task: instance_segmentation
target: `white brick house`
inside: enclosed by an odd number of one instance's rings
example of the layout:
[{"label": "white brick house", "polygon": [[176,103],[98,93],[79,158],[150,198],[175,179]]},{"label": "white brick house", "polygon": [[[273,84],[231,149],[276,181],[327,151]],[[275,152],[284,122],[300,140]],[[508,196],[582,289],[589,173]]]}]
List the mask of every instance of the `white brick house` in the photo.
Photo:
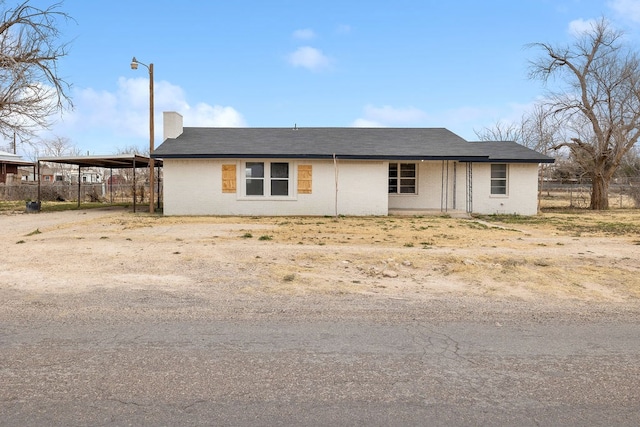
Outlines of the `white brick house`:
[{"label": "white brick house", "polygon": [[553,159],[513,142],[469,142],[443,128],[184,128],[179,113],[164,113],[164,142],[155,150],[153,157],[164,160],[164,215],[262,215],[267,216],[290,215],[386,215],[397,212],[434,210],[489,214],[496,213],[532,215],[537,213],[538,168],[540,163],[552,163]]}]

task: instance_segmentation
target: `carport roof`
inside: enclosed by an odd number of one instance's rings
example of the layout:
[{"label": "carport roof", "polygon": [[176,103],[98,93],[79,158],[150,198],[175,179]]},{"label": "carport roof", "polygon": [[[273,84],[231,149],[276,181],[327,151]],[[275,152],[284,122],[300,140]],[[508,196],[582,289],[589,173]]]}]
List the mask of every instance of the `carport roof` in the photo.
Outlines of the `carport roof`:
[{"label": "carport roof", "polygon": [[34,166],[35,164],[34,162],[23,160],[22,157],[15,154],[0,151],[0,163],[21,166]]},{"label": "carport roof", "polygon": [[[120,154],[118,155],[101,155],[79,156],[68,156],[46,157],[42,157],[38,159],[40,161],[58,163],[73,164],[82,167],[96,167],[120,169],[133,168],[143,168],[148,167],[151,159],[148,157],[135,154]],[[156,158],[153,164],[157,167],[162,167],[162,160]]]}]

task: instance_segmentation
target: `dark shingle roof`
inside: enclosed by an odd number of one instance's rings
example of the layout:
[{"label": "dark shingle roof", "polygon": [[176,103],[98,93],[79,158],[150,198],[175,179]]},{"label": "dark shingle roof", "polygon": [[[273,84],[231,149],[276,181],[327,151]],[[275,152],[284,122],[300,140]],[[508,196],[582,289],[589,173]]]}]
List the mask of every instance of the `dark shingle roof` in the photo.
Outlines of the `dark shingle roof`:
[{"label": "dark shingle roof", "polygon": [[152,157],[163,158],[332,158],[334,154],[340,159],[431,160],[491,161],[494,159],[536,163],[553,161],[552,159],[513,142],[487,143],[470,143],[445,128],[243,128],[200,128],[186,127],[181,135],[174,139],[167,139],[155,151]]},{"label": "dark shingle roof", "polygon": [[475,145],[480,153],[487,153],[489,157],[489,161],[516,162],[529,162],[536,161],[540,163],[553,163],[554,159],[536,151],[530,149],[513,141],[475,141],[473,142],[469,142],[470,145]]}]

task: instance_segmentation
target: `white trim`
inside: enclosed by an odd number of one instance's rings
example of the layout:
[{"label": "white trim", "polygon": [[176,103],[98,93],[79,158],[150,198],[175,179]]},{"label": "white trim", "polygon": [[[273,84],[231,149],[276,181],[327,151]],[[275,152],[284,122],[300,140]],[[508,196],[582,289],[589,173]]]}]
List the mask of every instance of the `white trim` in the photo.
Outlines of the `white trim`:
[{"label": "white trim", "polygon": [[[403,193],[396,191],[395,193],[391,193],[388,189],[389,185],[387,185],[387,193],[389,197],[397,197],[399,196],[404,197],[419,196],[420,189],[419,188],[419,163],[417,162],[403,161],[405,162],[397,161],[389,161],[388,163],[389,165],[394,164],[398,165],[397,171],[398,175],[395,179],[398,181],[396,187],[398,191],[401,188],[400,181],[402,179],[401,174],[401,164],[411,164],[415,166],[415,175],[412,179],[416,180],[414,185],[415,191],[412,193]],[[387,167],[387,175],[388,179],[392,179],[389,175],[389,167]]]},{"label": "white trim", "polygon": [[[238,162],[239,163],[237,175],[239,185],[237,187],[237,201],[293,201],[297,200],[297,170],[296,168],[297,162],[284,159],[245,159]],[[271,163],[287,163],[289,168],[288,185],[288,195],[284,196],[277,195],[275,196],[270,195],[271,187]],[[247,178],[246,173],[246,163],[263,163],[264,167],[263,188],[263,192],[270,194],[256,195],[246,195]]]},{"label": "white trim", "polygon": [[[509,176],[509,172],[510,168],[508,163],[491,163],[489,173],[490,177],[489,182],[490,189],[489,194],[490,198],[509,198],[509,186],[510,181]],[[492,169],[494,165],[505,165],[505,194],[496,194],[492,193],[492,183],[494,179],[491,177]]]}]

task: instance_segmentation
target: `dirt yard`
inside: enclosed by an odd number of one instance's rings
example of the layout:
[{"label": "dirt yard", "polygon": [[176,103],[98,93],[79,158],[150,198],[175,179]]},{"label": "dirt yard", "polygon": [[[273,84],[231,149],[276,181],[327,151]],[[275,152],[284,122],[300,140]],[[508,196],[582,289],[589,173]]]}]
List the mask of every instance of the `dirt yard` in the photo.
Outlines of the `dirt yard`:
[{"label": "dirt yard", "polygon": [[440,425],[639,425],[639,373],[640,217],[637,211],[557,213],[528,218],[512,217],[453,218],[438,216],[347,218],[267,218],[161,217],[114,207],[56,212],[0,214],[4,248],[0,261],[0,426],[31,425],[365,425],[369,426]]},{"label": "dirt yard", "polygon": [[35,301],[45,301],[48,294],[78,293],[104,288],[150,289],[206,295],[210,298],[258,299],[262,296],[356,295],[420,301],[440,297],[470,297],[538,302],[546,304],[609,303],[637,305],[640,292],[640,213],[632,210],[597,213],[590,212],[545,214],[533,218],[506,217],[451,218],[444,216],[341,218],[295,217],[267,218],[195,217],[164,217],[126,211],[122,207],[32,214],[0,214],[0,226],[5,246],[0,262],[0,286],[6,292],[16,290],[29,292]]}]

